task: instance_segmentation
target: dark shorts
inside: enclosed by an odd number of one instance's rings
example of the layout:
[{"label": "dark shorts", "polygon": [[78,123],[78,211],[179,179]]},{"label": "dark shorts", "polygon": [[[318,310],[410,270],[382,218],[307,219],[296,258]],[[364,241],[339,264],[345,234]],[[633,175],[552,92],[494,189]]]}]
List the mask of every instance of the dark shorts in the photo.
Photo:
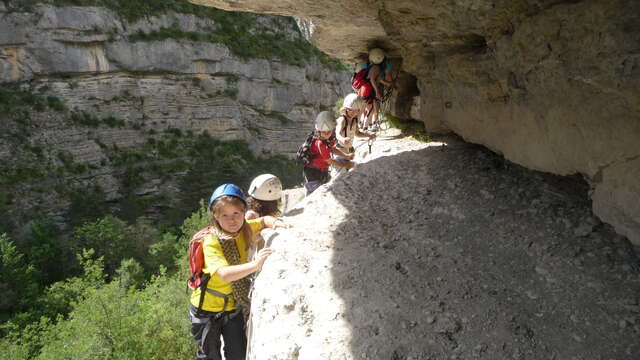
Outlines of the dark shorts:
[{"label": "dark shorts", "polygon": [[198,345],[197,359],[222,360],[220,351],[221,345],[221,335],[224,340],[224,352],[226,360],[244,360],[246,355],[247,341],[244,324],[244,317],[241,311],[228,311],[220,313],[209,312],[204,310],[198,310],[192,305],[189,311],[189,318],[191,325],[191,332]]},{"label": "dark shorts", "polygon": [[307,195],[314,191],[320,186],[325,183],[329,181],[329,173],[328,169],[323,171],[313,168],[307,167],[303,167],[303,174],[305,181],[305,186]]}]

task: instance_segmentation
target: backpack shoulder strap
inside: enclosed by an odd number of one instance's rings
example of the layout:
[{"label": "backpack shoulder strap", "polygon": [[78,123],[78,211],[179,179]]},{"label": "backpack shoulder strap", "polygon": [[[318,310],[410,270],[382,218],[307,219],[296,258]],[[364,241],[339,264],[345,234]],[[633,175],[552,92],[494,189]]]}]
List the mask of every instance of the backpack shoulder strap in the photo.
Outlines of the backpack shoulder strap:
[{"label": "backpack shoulder strap", "polygon": [[206,236],[206,235],[213,234],[214,232],[214,230],[212,226],[207,226],[197,232],[192,236],[191,242],[198,240]]}]

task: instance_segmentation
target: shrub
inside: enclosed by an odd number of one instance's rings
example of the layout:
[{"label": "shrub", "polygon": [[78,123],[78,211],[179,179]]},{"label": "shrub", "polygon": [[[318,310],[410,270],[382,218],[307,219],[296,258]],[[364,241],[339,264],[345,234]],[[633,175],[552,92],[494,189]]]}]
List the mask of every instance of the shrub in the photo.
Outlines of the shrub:
[{"label": "shrub", "polygon": [[9,205],[11,200],[9,195],[4,189],[0,191],[0,234],[5,233],[10,233],[14,228],[13,220],[11,218],[8,205]]},{"label": "shrub", "polygon": [[121,119],[117,119],[112,116],[105,118],[101,121],[109,127],[111,128],[118,127],[124,127],[125,125],[125,121]]},{"label": "shrub", "polygon": [[161,276],[154,279],[151,284],[142,290],[127,290],[115,282],[98,289],[88,291],[86,299],[76,305],[68,320],[61,321],[47,331],[46,336],[48,340],[37,359],[185,359],[193,356],[195,345],[190,336],[185,309],[185,299],[183,283],[165,276]]},{"label": "shrub", "polygon": [[73,264],[74,254],[68,251],[67,244],[62,241],[62,231],[58,225],[48,216],[41,216],[35,220],[30,229],[30,233],[24,240],[21,246],[28,262],[33,265],[39,275],[40,285],[44,287],[52,283],[73,275],[72,272],[77,269]]},{"label": "shrub", "polygon": [[60,99],[54,96],[47,96],[47,105],[52,109],[56,111],[64,111],[66,108],[62,102],[61,103]]},{"label": "shrub", "polygon": [[130,287],[141,288],[145,280],[145,273],[143,268],[140,263],[134,259],[130,258],[122,260],[120,267],[116,271],[116,279],[120,286],[126,289]]},{"label": "shrub", "polygon": [[99,119],[86,112],[82,111],[84,112],[72,112],[70,116],[71,121],[77,124],[89,127],[96,128],[100,125],[100,123]]},{"label": "shrub", "polygon": [[236,98],[238,93],[238,89],[236,88],[225,88],[222,93],[223,95],[234,99]]},{"label": "shrub", "polygon": [[24,310],[30,307],[32,301],[36,298],[38,291],[38,275],[34,267],[27,262],[23,254],[19,252],[13,243],[6,234],[0,234],[0,289],[2,289],[2,297],[0,297],[0,314],[3,318],[12,313]]},{"label": "shrub", "polygon": [[389,123],[389,125],[398,129],[402,131],[403,133],[408,134],[415,138],[417,140],[423,142],[427,142],[431,141],[429,135],[426,131],[422,122],[417,121],[409,119],[402,119],[394,116],[388,113],[381,113],[383,120]]},{"label": "shrub", "polygon": [[[112,216],[107,216],[94,222],[87,223],[75,229],[74,234],[75,243],[78,250],[85,249],[93,249],[97,256],[104,257],[104,264],[105,272],[109,275],[113,275],[123,259],[131,257],[135,253],[135,240],[126,223],[119,219]],[[139,256],[134,257],[139,258]]]}]

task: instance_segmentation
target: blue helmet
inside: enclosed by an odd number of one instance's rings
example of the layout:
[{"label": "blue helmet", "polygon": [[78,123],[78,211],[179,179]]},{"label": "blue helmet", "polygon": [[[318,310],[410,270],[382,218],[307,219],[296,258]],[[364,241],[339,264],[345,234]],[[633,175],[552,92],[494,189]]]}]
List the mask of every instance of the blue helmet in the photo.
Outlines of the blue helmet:
[{"label": "blue helmet", "polygon": [[232,196],[240,199],[244,203],[245,207],[247,206],[244,193],[241,188],[233,184],[222,184],[216,188],[213,192],[209,201],[209,209],[217,199],[223,196]]}]

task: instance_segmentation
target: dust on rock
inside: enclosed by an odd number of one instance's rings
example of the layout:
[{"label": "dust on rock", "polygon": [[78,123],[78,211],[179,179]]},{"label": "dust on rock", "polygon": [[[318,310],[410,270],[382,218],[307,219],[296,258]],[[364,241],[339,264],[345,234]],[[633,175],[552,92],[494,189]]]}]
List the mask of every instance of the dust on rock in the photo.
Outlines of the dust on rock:
[{"label": "dust on rock", "polygon": [[[635,359],[640,357],[640,262],[631,243],[593,216],[587,195],[588,187],[581,179],[558,177],[531,171],[511,163],[483,148],[448,138],[446,148],[432,147],[405,137],[380,137],[363,164],[320,189],[301,203],[304,211],[292,212],[289,220],[296,227],[280,231],[272,243],[276,251],[257,278],[253,302],[261,305],[254,312],[250,359],[290,359],[293,343],[297,359],[557,359],[586,358]],[[297,298],[295,307],[285,314],[274,313],[290,302]]]}]

